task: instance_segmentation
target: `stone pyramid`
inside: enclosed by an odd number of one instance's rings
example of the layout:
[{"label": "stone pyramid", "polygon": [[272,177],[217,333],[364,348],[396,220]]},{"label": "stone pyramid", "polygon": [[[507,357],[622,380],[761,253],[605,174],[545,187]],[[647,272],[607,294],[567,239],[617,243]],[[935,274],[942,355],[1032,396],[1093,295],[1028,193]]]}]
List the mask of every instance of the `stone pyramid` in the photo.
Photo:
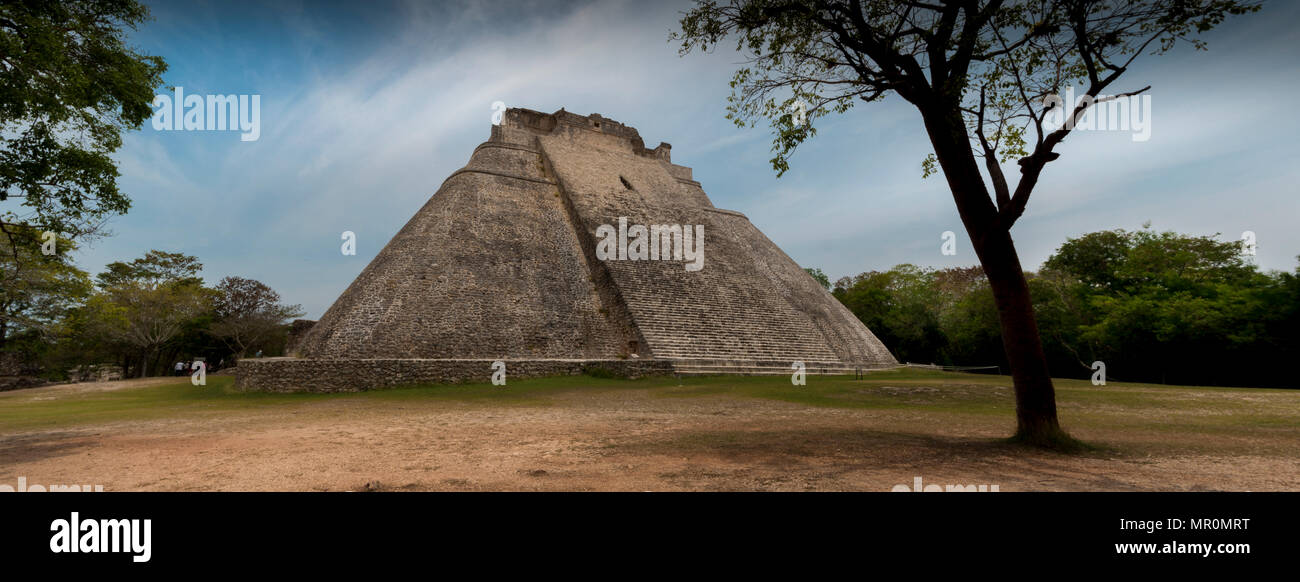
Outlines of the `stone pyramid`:
[{"label": "stone pyramid", "polygon": [[[714,207],[688,167],[672,164],[668,143],[647,150],[636,129],[600,116],[510,108],[463,168],[453,173],[412,219],[390,241],[320,319],[292,340],[292,357],[242,361],[238,367],[238,385],[248,389],[338,391],[423,382],[488,381],[493,361],[505,361],[509,377],[573,373],[597,367],[628,376],[662,373],[791,373],[792,362],[803,361],[809,373],[836,373],[897,364],[886,348],[867,328],[740,213]],[[695,262],[668,252],[690,247],[691,235],[677,236],[673,226],[683,227],[701,242]],[[627,253],[611,255],[611,229],[629,231]],[[637,247],[636,238],[663,245],[663,256],[642,261],[646,246]],[[663,226],[672,236],[637,237],[636,226]]]}]

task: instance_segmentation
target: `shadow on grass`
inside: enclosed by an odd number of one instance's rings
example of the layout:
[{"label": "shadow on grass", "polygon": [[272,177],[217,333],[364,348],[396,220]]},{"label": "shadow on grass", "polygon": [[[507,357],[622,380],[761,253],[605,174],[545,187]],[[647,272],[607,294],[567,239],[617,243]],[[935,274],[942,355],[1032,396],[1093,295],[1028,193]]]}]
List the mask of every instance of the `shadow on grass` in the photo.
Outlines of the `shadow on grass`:
[{"label": "shadow on grass", "polygon": [[614,441],[606,446],[611,457],[665,457],[672,460],[657,476],[682,487],[727,490],[757,488],[828,489],[855,488],[864,483],[883,483],[879,491],[889,491],[894,484],[910,485],[917,476],[929,483],[1015,484],[1019,487],[1055,489],[1065,482],[1070,489],[1133,490],[1133,485],[1089,470],[1090,454],[1068,454],[1011,443],[1008,439],[933,435],[917,433],[843,428],[805,429],[782,430],[713,430],[681,432],[659,438]]},{"label": "shadow on grass", "polygon": [[1023,448],[1046,451],[1050,451],[1067,455],[1084,455],[1090,453],[1103,453],[1114,454],[1119,452],[1115,449],[1085,442],[1074,437],[1062,430],[1057,430],[1041,438],[1031,438],[1020,432],[1005,440],[1009,444]]}]

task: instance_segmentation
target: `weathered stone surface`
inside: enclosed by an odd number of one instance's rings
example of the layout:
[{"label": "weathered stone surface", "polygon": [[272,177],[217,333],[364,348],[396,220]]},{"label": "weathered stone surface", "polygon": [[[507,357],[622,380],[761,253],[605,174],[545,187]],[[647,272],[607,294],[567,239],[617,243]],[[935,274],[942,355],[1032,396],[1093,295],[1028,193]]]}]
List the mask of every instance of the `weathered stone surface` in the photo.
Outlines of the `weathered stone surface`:
[{"label": "weathered stone surface", "polygon": [[33,376],[0,376],[0,392],[42,386],[49,383],[46,379]]},{"label": "weathered stone surface", "polygon": [[[457,171],[374,259],[315,325],[299,327],[290,352],[302,359],[244,360],[239,367],[239,386],[249,389],[360,389],[425,381],[461,381],[488,375],[482,361],[517,359],[523,373],[573,373],[575,362],[629,362],[632,371],[659,360],[679,364],[699,361],[817,363],[827,370],[895,365],[891,354],[867,328],[739,213],[714,207],[689,168],[671,163],[671,145],[646,148],[637,130],[601,116],[510,109],[463,169]],[[689,272],[681,260],[600,260],[596,254],[596,229],[603,224],[615,225],[621,216],[632,224],[705,226],[704,269]]]},{"label": "weathered stone surface", "polygon": [[80,366],[67,370],[68,381],[73,383],[82,382],[103,382],[120,380],[124,378],[124,371],[121,365],[107,363],[94,365]]}]

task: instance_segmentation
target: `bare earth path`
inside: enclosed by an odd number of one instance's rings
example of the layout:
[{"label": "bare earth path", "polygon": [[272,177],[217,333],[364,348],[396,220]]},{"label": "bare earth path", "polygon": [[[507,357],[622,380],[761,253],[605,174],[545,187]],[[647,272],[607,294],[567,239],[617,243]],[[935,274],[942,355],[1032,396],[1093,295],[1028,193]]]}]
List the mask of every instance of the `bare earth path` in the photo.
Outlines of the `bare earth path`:
[{"label": "bare earth path", "polygon": [[[1075,403],[1063,396],[1062,416],[1075,435],[1104,448],[1081,456],[1034,451],[1002,443],[1010,422],[1009,394],[999,386],[929,387],[865,385],[859,390],[873,398],[913,397],[932,392],[959,400],[968,391],[1007,407],[998,414],[981,416],[904,407],[832,407],[667,386],[627,383],[627,387],[552,391],[520,401],[362,395],[281,401],[272,404],[206,411],[202,403],[151,416],[52,426],[0,426],[0,485],[17,486],[19,476],[34,484],[100,484],[107,491],[140,490],[670,490],[887,490],[920,476],[926,484],[989,484],[1004,490],[1300,490],[1300,429],[1283,422],[1252,429],[1177,433],[1137,428],[1120,421],[1089,423],[1090,415],[1135,416],[1108,403]],[[113,391],[115,395],[176,382],[171,378],[96,384],[59,386],[0,394],[0,410]],[[1295,406],[1299,392],[1259,390],[1240,397],[1261,407]],[[1217,390],[1195,398],[1237,398]]]}]

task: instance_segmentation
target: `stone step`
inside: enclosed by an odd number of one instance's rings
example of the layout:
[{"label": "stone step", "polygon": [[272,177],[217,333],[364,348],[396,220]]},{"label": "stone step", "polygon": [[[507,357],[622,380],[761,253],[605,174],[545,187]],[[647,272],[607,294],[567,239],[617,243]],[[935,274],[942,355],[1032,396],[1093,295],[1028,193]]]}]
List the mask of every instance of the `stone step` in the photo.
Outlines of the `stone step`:
[{"label": "stone step", "polygon": [[[686,376],[725,375],[772,376],[787,376],[793,374],[792,362],[785,361],[751,360],[679,360],[673,362],[673,369],[675,374]],[[805,361],[805,373],[811,375],[851,375],[884,369],[892,369],[893,366],[864,365],[858,366],[837,361]]]},{"label": "stone step", "polygon": [[[744,279],[747,274],[733,273],[725,277],[712,271],[690,276],[679,274],[676,267],[665,267],[652,262],[612,262],[607,266],[615,283],[622,291],[631,316],[646,342],[646,348],[657,358],[684,359],[747,359],[836,361],[838,357],[812,322],[758,277],[746,284],[737,283],[736,278]],[[735,244],[722,239],[717,244]]]},{"label": "stone step", "polygon": [[704,359],[693,358],[689,359],[669,359],[670,363],[676,366],[705,367],[790,367],[794,361],[803,361],[806,366],[837,367],[854,368],[856,364],[843,362],[837,359],[816,360],[804,358],[788,359],[766,359],[758,360],[750,358],[734,358]]}]

